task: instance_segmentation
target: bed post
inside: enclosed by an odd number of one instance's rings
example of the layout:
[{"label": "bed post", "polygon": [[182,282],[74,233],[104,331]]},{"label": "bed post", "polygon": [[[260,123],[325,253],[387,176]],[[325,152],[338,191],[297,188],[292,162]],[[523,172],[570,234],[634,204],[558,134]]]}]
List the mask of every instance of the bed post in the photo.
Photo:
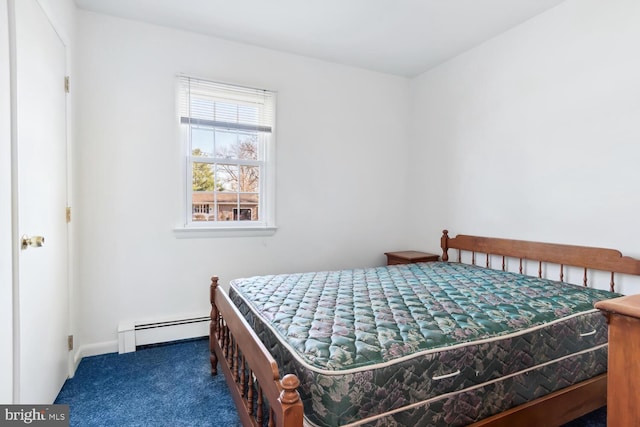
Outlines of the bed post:
[{"label": "bed post", "polygon": [[448,256],[448,238],[449,240],[448,234],[448,230],[445,229],[441,238],[441,247],[443,252],[442,257],[442,261],[448,261],[449,257]]},{"label": "bed post", "polygon": [[218,340],[218,327],[219,315],[217,307],[215,303],[215,293],[218,286],[218,282],[219,278],[216,276],[211,277],[210,294],[211,311],[210,314],[211,321],[210,322],[210,327],[209,348],[210,352],[211,374],[213,375],[217,375],[217,365],[218,361],[214,347],[214,340]]},{"label": "bed post", "polygon": [[297,389],[300,384],[300,382],[297,376],[292,374],[286,374],[280,382],[282,389],[279,399],[282,404],[282,409],[284,424],[286,426],[303,426],[303,406]]}]

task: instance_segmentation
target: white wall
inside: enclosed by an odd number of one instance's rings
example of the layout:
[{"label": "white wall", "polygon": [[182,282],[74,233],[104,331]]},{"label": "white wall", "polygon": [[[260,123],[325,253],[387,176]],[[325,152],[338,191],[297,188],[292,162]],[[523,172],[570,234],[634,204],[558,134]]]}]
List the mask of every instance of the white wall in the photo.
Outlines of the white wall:
[{"label": "white wall", "polygon": [[0,404],[12,403],[13,399],[13,318],[12,265],[13,261],[12,252],[12,215],[11,208],[12,204],[11,153],[11,137],[9,39],[7,0],[0,0],[0,340],[3,344],[0,348]]},{"label": "white wall", "polygon": [[[79,13],[78,77],[74,89],[77,100],[76,213],[79,241],[77,261],[82,325],[81,344],[113,348],[118,322],[185,313],[208,313],[208,277],[217,273],[225,283],[232,278],[258,274],[377,265],[384,263],[383,252],[405,248],[407,212],[403,208],[407,178],[408,80],[198,35],[84,12]],[[175,74],[182,73],[278,91],[277,130],[277,233],[272,237],[177,239],[172,230],[180,221],[181,155],[175,116]]]},{"label": "white wall", "polygon": [[[640,229],[638,225],[640,168],[640,54],[640,3],[636,0],[568,0],[557,7],[412,80],[411,178],[413,198],[409,206],[414,215],[414,244],[431,241],[435,250],[441,229],[448,227],[453,234],[466,233],[619,248],[627,255],[640,257]],[[623,293],[640,292],[640,286],[623,286]]]}]

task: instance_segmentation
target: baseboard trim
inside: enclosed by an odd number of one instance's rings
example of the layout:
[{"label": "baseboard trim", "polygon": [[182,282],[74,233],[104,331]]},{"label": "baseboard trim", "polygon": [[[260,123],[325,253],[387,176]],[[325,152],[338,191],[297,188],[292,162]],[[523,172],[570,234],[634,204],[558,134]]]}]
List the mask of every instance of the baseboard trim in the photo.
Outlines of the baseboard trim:
[{"label": "baseboard trim", "polygon": [[73,373],[74,375],[83,357],[87,357],[111,353],[118,353],[118,343],[117,339],[112,341],[109,341],[91,344],[86,344],[80,346],[74,356],[73,365]]}]

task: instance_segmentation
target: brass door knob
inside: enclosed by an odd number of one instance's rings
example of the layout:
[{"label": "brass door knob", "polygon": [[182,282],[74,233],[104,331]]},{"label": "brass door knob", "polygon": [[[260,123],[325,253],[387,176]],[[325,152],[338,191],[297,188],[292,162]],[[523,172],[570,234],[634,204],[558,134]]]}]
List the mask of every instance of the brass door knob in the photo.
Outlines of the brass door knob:
[{"label": "brass door knob", "polygon": [[24,250],[28,248],[29,246],[34,247],[40,247],[44,245],[45,240],[44,236],[31,236],[31,237],[24,235],[21,239],[21,249]]}]

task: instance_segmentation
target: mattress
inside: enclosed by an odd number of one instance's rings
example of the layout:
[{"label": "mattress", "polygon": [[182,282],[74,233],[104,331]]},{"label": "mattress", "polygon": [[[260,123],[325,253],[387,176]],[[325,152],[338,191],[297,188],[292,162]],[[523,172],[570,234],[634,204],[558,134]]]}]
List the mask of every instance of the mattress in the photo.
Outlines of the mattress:
[{"label": "mattress", "polygon": [[620,296],[614,293],[506,272],[462,264],[437,262],[348,270],[262,276],[233,280],[230,285],[230,296],[275,358],[284,373],[296,373],[302,382],[299,390],[307,424],[325,427],[350,425],[464,425],[542,395],[605,372],[607,357],[607,327],[604,317],[592,307],[596,301]]}]

